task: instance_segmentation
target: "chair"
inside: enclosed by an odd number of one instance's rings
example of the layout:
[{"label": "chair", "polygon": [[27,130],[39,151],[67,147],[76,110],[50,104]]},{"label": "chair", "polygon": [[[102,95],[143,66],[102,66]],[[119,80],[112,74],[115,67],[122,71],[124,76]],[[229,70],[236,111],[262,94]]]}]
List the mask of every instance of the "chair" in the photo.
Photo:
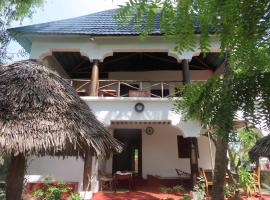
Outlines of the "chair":
[{"label": "chair", "polygon": [[129,190],[132,190],[134,187],[133,176],[132,172],[123,172],[117,171],[114,175],[115,187],[115,191],[119,184],[119,181],[127,181],[129,185]]},{"label": "chair", "polygon": [[262,196],[261,186],[260,181],[261,183],[260,178],[260,167],[255,167],[253,170],[253,175],[255,183],[255,184],[254,192],[256,193],[256,189],[258,188],[260,196],[261,194]]},{"label": "chair", "polygon": [[99,174],[100,188],[101,191],[106,190],[113,190],[114,186],[114,180],[112,175],[111,174],[107,174],[99,170]]},{"label": "chair", "polygon": [[209,195],[209,186],[213,187],[211,186],[213,186],[213,182],[212,181],[208,181],[204,170],[203,168],[200,168],[200,176],[202,176],[205,182],[206,195]]}]

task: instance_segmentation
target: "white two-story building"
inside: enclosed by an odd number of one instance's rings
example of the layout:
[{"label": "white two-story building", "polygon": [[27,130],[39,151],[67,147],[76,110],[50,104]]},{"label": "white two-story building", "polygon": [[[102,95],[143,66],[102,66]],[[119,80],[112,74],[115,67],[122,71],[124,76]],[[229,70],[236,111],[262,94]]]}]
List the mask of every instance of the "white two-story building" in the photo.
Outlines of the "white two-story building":
[{"label": "white two-story building", "polygon": [[[117,10],[109,10],[75,18],[10,29],[9,31],[25,50],[30,53],[30,58],[39,60],[58,73],[72,84],[82,98],[89,106],[100,121],[104,123],[116,138],[125,144],[125,150],[120,155],[112,155],[108,159],[93,158],[92,178],[92,191],[98,191],[98,169],[110,173],[118,171],[133,171],[135,176],[145,179],[150,175],[168,178],[177,176],[175,169],[179,169],[185,172],[194,174],[197,168],[212,169],[215,155],[215,147],[205,135],[199,121],[185,121],[183,116],[173,110],[174,106],[170,97],[179,96],[177,87],[185,82],[194,81],[204,81],[221,71],[223,66],[223,60],[219,53],[220,43],[216,37],[212,35],[210,52],[203,56],[198,46],[194,51],[186,51],[180,54],[174,50],[174,42],[164,38],[159,29],[159,19],[157,15],[152,34],[142,41],[131,25],[120,29],[117,22],[113,17]],[[42,180],[46,175],[51,175],[54,179],[77,182],[81,191],[83,175],[83,160],[72,158],[41,157],[30,159],[27,172],[30,181]],[[194,27],[196,33],[199,41],[200,34],[199,27]]]}]

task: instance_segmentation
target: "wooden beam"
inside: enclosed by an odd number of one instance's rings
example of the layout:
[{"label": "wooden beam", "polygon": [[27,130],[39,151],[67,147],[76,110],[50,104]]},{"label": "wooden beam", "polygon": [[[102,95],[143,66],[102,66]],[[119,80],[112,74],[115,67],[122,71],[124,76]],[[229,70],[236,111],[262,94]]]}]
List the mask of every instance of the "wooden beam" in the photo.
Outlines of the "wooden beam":
[{"label": "wooden beam", "polygon": [[211,69],[211,67],[203,61],[197,56],[193,57],[201,64],[208,69]]},{"label": "wooden beam", "polygon": [[225,62],[222,63],[222,64],[218,66],[214,73],[214,74],[219,76],[220,75],[224,74],[225,72]]},{"label": "wooden beam", "polygon": [[[176,59],[175,61],[168,59],[171,57],[169,56],[168,55],[169,58],[163,58],[159,56],[150,55],[145,53],[144,55],[147,57],[154,59],[156,59],[162,61],[171,63],[176,64],[177,64],[177,63]],[[171,58],[173,58],[172,56]]]},{"label": "wooden beam", "polygon": [[[77,65],[68,73],[72,73],[70,74],[75,73],[76,73],[76,72],[84,63],[88,61],[89,60],[85,59],[83,60]],[[90,66],[89,67],[90,69]]]},{"label": "wooden beam", "polygon": [[90,96],[98,96],[99,82],[99,73],[98,60],[94,60],[94,62],[92,68],[91,80],[90,89]]},{"label": "wooden beam", "polygon": [[92,154],[90,151],[85,154],[84,163],[83,181],[83,191],[91,191],[91,185],[92,169]]},{"label": "wooden beam", "polygon": [[190,155],[190,160],[191,176],[192,183],[193,187],[195,185],[197,181],[197,177],[199,176],[198,161],[198,147],[197,138],[190,138],[191,146],[190,144],[191,148]]},{"label": "wooden beam", "polygon": [[182,66],[183,80],[184,83],[189,83],[190,81],[190,76],[189,63],[187,59],[183,59],[182,62]]},{"label": "wooden beam", "polygon": [[120,61],[134,56],[138,55],[138,53],[132,53],[130,54],[126,54],[128,55],[121,56],[117,58],[112,57],[111,60],[104,62],[103,61],[103,65],[105,65],[112,64],[112,63]]},{"label": "wooden beam", "polygon": [[11,158],[11,160],[9,168],[7,180],[6,197],[7,200],[21,200],[22,198],[23,187],[24,179],[24,175],[26,164],[26,160],[24,155],[22,154],[20,154],[16,156],[12,155]]},{"label": "wooden beam", "polygon": [[209,70],[204,68],[206,67],[203,67],[195,65],[190,65],[190,67],[201,70]]}]

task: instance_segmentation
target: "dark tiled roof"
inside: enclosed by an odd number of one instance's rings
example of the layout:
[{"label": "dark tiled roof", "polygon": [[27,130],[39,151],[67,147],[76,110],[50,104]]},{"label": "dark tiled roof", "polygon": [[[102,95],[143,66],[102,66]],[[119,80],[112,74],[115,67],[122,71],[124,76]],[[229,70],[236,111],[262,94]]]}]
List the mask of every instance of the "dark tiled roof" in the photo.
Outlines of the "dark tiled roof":
[{"label": "dark tiled roof", "polygon": [[[113,10],[108,10],[87,15],[79,17],[62,20],[45,23],[8,29],[11,33],[30,34],[50,34],[56,35],[54,34],[67,35],[91,35],[95,36],[100,35],[138,35],[134,28],[134,25],[125,26],[120,28],[118,21],[112,17],[117,13],[117,9],[111,9]],[[159,19],[159,15],[157,15],[152,31],[152,35],[157,35],[161,34],[160,32]]]}]

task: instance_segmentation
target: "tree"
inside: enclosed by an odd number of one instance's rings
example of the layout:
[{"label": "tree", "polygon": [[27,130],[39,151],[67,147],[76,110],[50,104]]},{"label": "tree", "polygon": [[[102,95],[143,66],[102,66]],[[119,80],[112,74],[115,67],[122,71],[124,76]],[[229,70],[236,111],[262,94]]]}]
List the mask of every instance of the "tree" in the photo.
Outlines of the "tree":
[{"label": "tree", "polygon": [[[258,132],[254,129],[246,128],[244,128],[237,131],[237,134],[233,135],[233,137],[229,143],[228,153],[230,164],[230,170],[227,171],[232,181],[232,187],[234,191],[234,197],[240,199],[240,185],[247,192],[245,193],[250,193],[250,189],[252,189],[255,187],[255,183],[252,175],[248,170],[248,166],[250,166],[251,162],[249,157],[248,152],[255,144],[258,137]],[[234,175],[230,172],[233,171]]]},{"label": "tree", "polygon": [[3,0],[5,1],[0,1],[0,63],[4,62],[8,57],[6,50],[8,45],[10,41],[10,38],[6,30],[7,27],[14,21],[21,21],[25,18],[27,17],[31,17],[34,11],[34,9],[42,5],[44,1],[45,0],[26,0],[28,1],[22,0]]},{"label": "tree", "polygon": [[[140,25],[135,27],[143,36],[151,34],[153,23],[156,15],[160,14],[160,27],[165,36],[174,39],[176,48],[180,53],[186,50],[193,50],[198,42],[201,50],[205,52],[209,50],[211,34],[219,37],[221,45],[220,47],[225,57],[225,73],[223,78],[217,77],[210,79],[205,84],[186,85],[183,89],[183,97],[176,102],[176,109],[181,112],[184,112],[188,118],[195,118],[200,119],[203,125],[212,127],[217,137],[217,144],[215,164],[215,169],[213,193],[213,200],[219,200],[224,199],[224,184],[226,165],[226,157],[230,135],[235,131],[233,124],[239,110],[243,110],[244,120],[251,122],[256,123],[258,119],[263,119],[268,126],[270,122],[269,117],[270,93],[266,86],[269,82],[266,77],[268,76],[270,54],[269,52],[270,2],[267,0],[253,1],[235,0],[161,0],[130,0],[127,4],[121,7],[116,17],[123,25],[134,23]],[[195,25],[199,25],[199,30],[195,31]],[[200,34],[199,40],[195,33],[195,32]],[[259,86],[257,81],[262,81]]]}]

